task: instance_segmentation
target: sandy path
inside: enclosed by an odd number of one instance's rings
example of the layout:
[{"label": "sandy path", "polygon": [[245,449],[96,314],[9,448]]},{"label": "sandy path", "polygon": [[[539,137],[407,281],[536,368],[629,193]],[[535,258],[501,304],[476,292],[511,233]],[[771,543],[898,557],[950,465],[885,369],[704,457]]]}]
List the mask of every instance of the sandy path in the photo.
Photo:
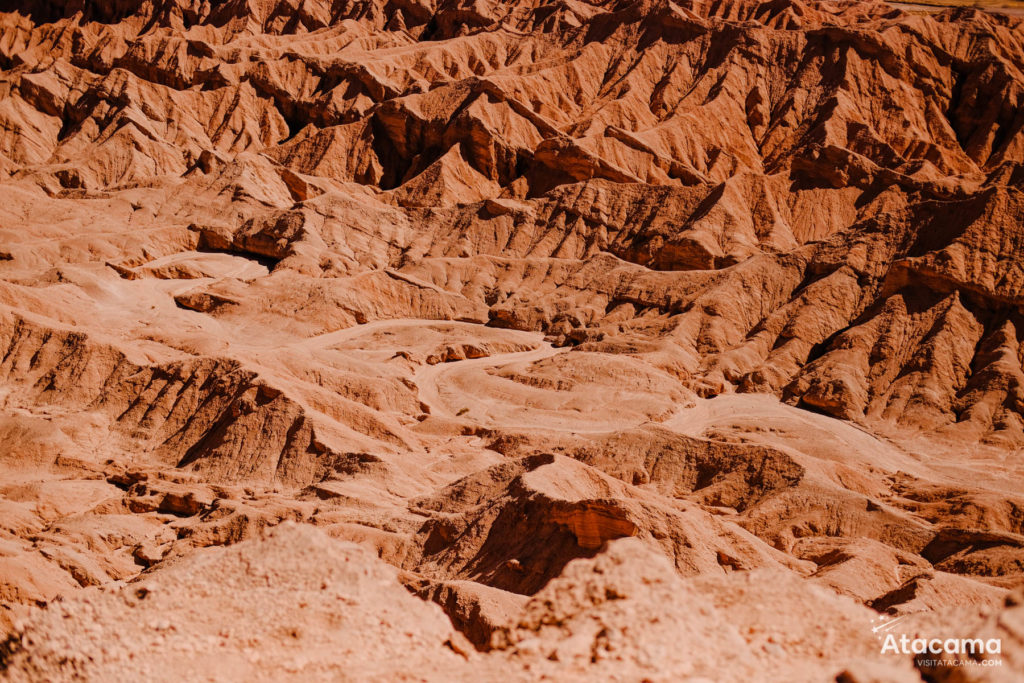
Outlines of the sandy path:
[{"label": "sandy path", "polygon": [[419,389],[420,400],[429,408],[432,415],[444,417],[457,417],[456,413],[451,410],[449,402],[442,396],[444,379],[468,372],[483,372],[489,369],[519,362],[529,363],[551,357],[567,350],[552,347],[548,342],[539,341],[541,348],[533,351],[497,354],[483,358],[466,360],[422,366],[414,375],[414,381]]}]

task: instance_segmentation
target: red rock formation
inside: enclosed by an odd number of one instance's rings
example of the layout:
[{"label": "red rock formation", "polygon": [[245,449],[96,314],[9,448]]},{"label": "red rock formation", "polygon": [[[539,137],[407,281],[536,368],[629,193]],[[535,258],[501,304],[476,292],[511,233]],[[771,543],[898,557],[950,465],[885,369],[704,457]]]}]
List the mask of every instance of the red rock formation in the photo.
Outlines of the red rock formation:
[{"label": "red rock formation", "polygon": [[[17,680],[162,676],[187,651],[191,676],[439,678],[623,678],[960,680],[998,670],[942,670],[880,655],[870,631],[873,615],[902,615],[921,630],[954,623],[1006,636],[1008,673],[1019,670],[1014,589],[1024,583],[1024,346],[1024,25],[1019,13],[864,2],[604,0],[89,2],[0,3],[0,623],[0,676]],[[249,641],[231,629],[244,619],[258,619]],[[213,594],[225,584],[250,606]],[[159,591],[193,590],[195,603]],[[263,533],[287,519],[304,525]]]}]

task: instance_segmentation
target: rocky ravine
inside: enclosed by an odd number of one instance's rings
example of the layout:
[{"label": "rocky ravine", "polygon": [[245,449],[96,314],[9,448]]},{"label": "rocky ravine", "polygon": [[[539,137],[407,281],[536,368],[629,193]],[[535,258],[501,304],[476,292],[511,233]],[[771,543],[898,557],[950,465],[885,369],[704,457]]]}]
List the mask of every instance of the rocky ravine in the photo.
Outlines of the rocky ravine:
[{"label": "rocky ravine", "polygon": [[[1024,19],[972,8],[925,12],[871,2],[600,0],[282,0],[71,2],[0,2],[0,601],[0,676],[12,680],[114,679],[591,680],[1016,680],[1024,675],[1024,346]],[[938,669],[880,651],[872,626],[881,614],[905,616],[904,629],[952,637],[999,634],[1003,666]]]}]

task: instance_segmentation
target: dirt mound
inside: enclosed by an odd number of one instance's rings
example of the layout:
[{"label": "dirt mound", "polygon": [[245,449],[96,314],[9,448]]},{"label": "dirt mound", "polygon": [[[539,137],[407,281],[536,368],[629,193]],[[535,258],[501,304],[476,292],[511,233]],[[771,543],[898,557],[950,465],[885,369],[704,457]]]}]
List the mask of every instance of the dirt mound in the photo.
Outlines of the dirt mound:
[{"label": "dirt mound", "polygon": [[[363,678],[410,678],[432,670],[436,679],[446,667],[463,667],[464,661],[446,642],[458,637],[439,609],[410,595],[397,583],[395,571],[355,545],[333,541],[307,526],[284,525],[261,539],[205,553],[201,558],[169,565],[119,590],[89,591],[30,617],[28,626],[5,644],[5,675],[11,680],[111,679],[126,676],[155,680],[239,679],[253,676],[262,680],[306,680],[341,674]],[[338,657],[365,656],[363,669],[339,665]],[[67,623],[88,622],[88,630],[67,629]],[[136,624],[135,629],[123,629],[126,620]]]},{"label": "dirt mound", "polygon": [[[755,675],[814,679],[874,653],[870,609],[789,576],[760,572],[737,574],[730,578],[681,579],[666,559],[632,539],[615,541],[596,559],[571,562],[562,574],[528,602],[507,607],[491,635],[488,655],[473,651],[436,606],[423,602],[401,588],[393,569],[354,544],[335,541],[307,526],[284,524],[259,538],[164,566],[118,589],[91,589],[32,614],[2,646],[4,674],[6,680],[95,680],[132,675],[154,680],[241,680],[328,680],[337,676],[397,680],[534,680],[541,675],[581,681],[585,676],[636,677],[712,676],[717,680],[746,680]],[[902,680],[915,680],[908,665],[891,669]],[[822,640],[819,631],[825,623],[832,627]],[[788,613],[780,620],[776,612],[784,604]]]}]

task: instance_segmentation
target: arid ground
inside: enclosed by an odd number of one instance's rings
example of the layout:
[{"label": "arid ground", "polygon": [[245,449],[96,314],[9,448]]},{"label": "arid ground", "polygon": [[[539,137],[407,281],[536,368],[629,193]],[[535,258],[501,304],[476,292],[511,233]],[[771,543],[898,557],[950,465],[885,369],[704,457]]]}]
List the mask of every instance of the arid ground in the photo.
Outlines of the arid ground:
[{"label": "arid ground", "polygon": [[[1024,681],[1024,15],[1012,0],[1001,9],[789,0],[0,0],[0,592],[0,679],[14,681],[744,681]],[[884,634],[1000,642],[1000,650],[944,662],[884,649]]]}]

